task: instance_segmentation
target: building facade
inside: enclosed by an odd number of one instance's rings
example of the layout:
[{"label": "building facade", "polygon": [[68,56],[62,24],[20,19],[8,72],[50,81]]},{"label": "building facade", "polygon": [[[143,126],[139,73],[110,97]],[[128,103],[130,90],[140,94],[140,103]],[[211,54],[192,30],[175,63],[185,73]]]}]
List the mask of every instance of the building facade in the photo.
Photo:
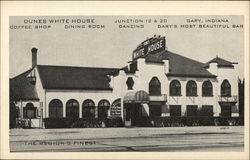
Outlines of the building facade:
[{"label": "building facade", "polygon": [[140,43],[132,54],[132,59],[125,67],[119,68],[99,68],[60,66],[37,65],[37,48],[32,48],[32,67],[27,71],[11,79],[10,80],[10,106],[16,111],[17,115],[20,119],[29,119],[31,127],[43,127],[43,119],[46,118],[105,118],[120,117],[126,126],[141,126],[137,123],[143,118],[191,116],[210,116],[239,117],[238,100],[238,79],[235,68],[236,63],[230,62],[221,58],[216,57],[206,63],[202,63],[167,50],[166,45],[165,37],[155,36]]}]

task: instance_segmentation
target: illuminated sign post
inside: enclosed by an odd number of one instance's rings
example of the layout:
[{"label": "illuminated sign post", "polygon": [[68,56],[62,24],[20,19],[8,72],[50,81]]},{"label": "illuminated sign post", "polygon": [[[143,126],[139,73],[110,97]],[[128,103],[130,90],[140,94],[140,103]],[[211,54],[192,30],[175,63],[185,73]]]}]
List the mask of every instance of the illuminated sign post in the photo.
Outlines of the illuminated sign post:
[{"label": "illuminated sign post", "polygon": [[165,48],[165,37],[155,37],[151,38],[141,43],[140,46],[137,47],[133,52],[133,60],[138,58],[141,57],[142,57],[148,54],[153,54],[157,52],[163,51]]},{"label": "illuminated sign post", "polygon": [[111,105],[110,112],[111,117],[120,117],[121,115],[121,100],[119,99],[120,100],[116,101]]}]

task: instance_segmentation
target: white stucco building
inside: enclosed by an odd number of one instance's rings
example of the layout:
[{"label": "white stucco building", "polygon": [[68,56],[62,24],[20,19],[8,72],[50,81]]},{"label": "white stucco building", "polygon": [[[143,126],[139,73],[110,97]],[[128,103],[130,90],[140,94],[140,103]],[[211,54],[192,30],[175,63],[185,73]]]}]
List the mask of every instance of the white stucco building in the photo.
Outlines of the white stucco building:
[{"label": "white stucco building", "polygon": [[17,106],[19,111],[18,115],[22,119],[30,119],[32,127],[43,127],[42,119],[47,118],[97,118],[121,117],[126,126],[140,126],[139,122],[141,118],[146,117],[150,118],[159,117],[184,116],[197,116],[198,110],[205,109],[206,111],[204,116],[222,116],[227,117],[238,116],[238,79],[235,68],[235,63],[230,62],[221,58],[217,57],[205,63],[200,62],[166,50],[165,41],[165,37],[156,36],[142,42],[134,51],[132,55],[132,59],[125,67],[119,68],[92,68],[80,66],[78,67],[37,65],[37,48],[32,48],[32,65],[31,69],[11,79],[10,84],[11,102]]}]

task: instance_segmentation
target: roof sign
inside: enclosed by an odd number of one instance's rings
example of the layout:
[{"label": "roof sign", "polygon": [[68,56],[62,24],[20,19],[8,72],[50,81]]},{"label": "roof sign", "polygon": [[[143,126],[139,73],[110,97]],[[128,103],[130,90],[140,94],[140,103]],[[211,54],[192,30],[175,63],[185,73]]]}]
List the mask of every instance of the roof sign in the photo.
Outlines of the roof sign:
[{"label": "roof sign", "polygon": [[165,37],[153,37],[141,43],[133,52],[133,60],[138,58],[141,57],[142,57],[148,54],[154,54],[158,52],[163,51],[165,48]]}]

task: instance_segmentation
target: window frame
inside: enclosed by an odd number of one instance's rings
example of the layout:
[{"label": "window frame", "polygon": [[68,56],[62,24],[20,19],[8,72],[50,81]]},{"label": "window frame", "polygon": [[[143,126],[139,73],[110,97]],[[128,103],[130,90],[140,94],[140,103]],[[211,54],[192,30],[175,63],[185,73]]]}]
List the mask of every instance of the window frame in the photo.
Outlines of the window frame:
[{"label": "window frame", "polygon": [[221,105],[221,108],[220,117],[226,117],[227,118],[232,117],[232,106],[230,105],[224,106],[226,105]]},{"label": "window frame", "polygon": [[198,96],[197,91],[197,85],[195,81],[193,80],[189,80],[186,85],[186,96],[194,97]]},{"label": "window frame", "polygon": [[172,80],[169,85],[169,95],[172,96],[182,96],[181,91],[181,84],[179,80]]},{"label": "window frame", "polygon": [[[33,103],[29,102],[31,103],[27,103],[25,107],[23,109],[23,118],[28,119],[36,119],[37,117],[37,107],[35,107]],[[29,111],[32,111],[33,112],[33,116],[29,117],[28,114]]]},{"label": "window frame", "polygon": [[[187,105],[186,108],[186,116],[189,117],[197,117],[198,115],[198,106],[196,105]],[[195,110],[195,112],[191,113],[193,112],[190,113],[191,110]]]},{"label": "window frame", "polygon": [[200,112],[203,111],[205,111],[204,113],[209,113],[207,112],[206,111],[205,108],[207,108],[211,109],[212,108],[211,112],[212,110],[212,112],[211,116],[210,114],[206,114],[200,113],[199,112],[200,116],[205,117],[213,117],[214,115],[214,110],[213,105],[202,105]]},{"label": "window frame", "polygon": [[[203,82],[202,87],[202,97],[213,97],[213,85],[211,81],[209,80],[207,80]],[[210,85],[207,85],[208,84]]]},{"label": "window frame", "polygon": [[[49,118],[63,118],[63,104],[61,100],[59,99],[52,99],[49,104]],[[52,111],[51,109],[53,108],[55,111],[55,116],[54,113],[51,115]],[[53,105],[51,104],[54,103]]]},{"label": "window frame", "polygon": [[149,95],[154,96],[161,96],[162,95],[161,92],[161,84],[160,80],[156,77],[154,77],[150,80],[149,85]]},{"label": "window frame", "polygon": [[[71,118],[75,119],[79,118],[79,104],[77,100],[73,99],[71,99],[67,101],[66,104],[66,118]],[[76,102],[77,106],[74,106],[74,102]],[[72,105],[69,104],[71,101]],[[78,116],[76,116],[77,114]]]},{"label": "window frame", "polygon": [[[220,87],[221,91],[220,94],[221,92],[221,97],[231,97],[232,96],[231,93],[231,86],[230,82],[226,79],[225,78],[221,84],[221,89]],[[227,85],[229,86],[226,86]]]},{"label": "window frame", "polygon": [[[98,114],[98,118],[107,118],[108,116],[108,111],[110,107],[110,102],[108,100],[104,99],[100,100],[98,103],[98,108],[97,106],[98,110],[97,108]],[[103,112],[105,113],[103,114],[101,114],[102,112],[99,111],[105,111]],[[107,104],[108,105],[105,105],[105,101]]]},{"label": "window frame", "polygon": [[[86,99],[82,104],[82,117],[88,119],[93,119],[97,116],[95,116],[96,114],[96,110],[94,101],[91,99]],[[91,104],[93,105],[90,105]]]}]

